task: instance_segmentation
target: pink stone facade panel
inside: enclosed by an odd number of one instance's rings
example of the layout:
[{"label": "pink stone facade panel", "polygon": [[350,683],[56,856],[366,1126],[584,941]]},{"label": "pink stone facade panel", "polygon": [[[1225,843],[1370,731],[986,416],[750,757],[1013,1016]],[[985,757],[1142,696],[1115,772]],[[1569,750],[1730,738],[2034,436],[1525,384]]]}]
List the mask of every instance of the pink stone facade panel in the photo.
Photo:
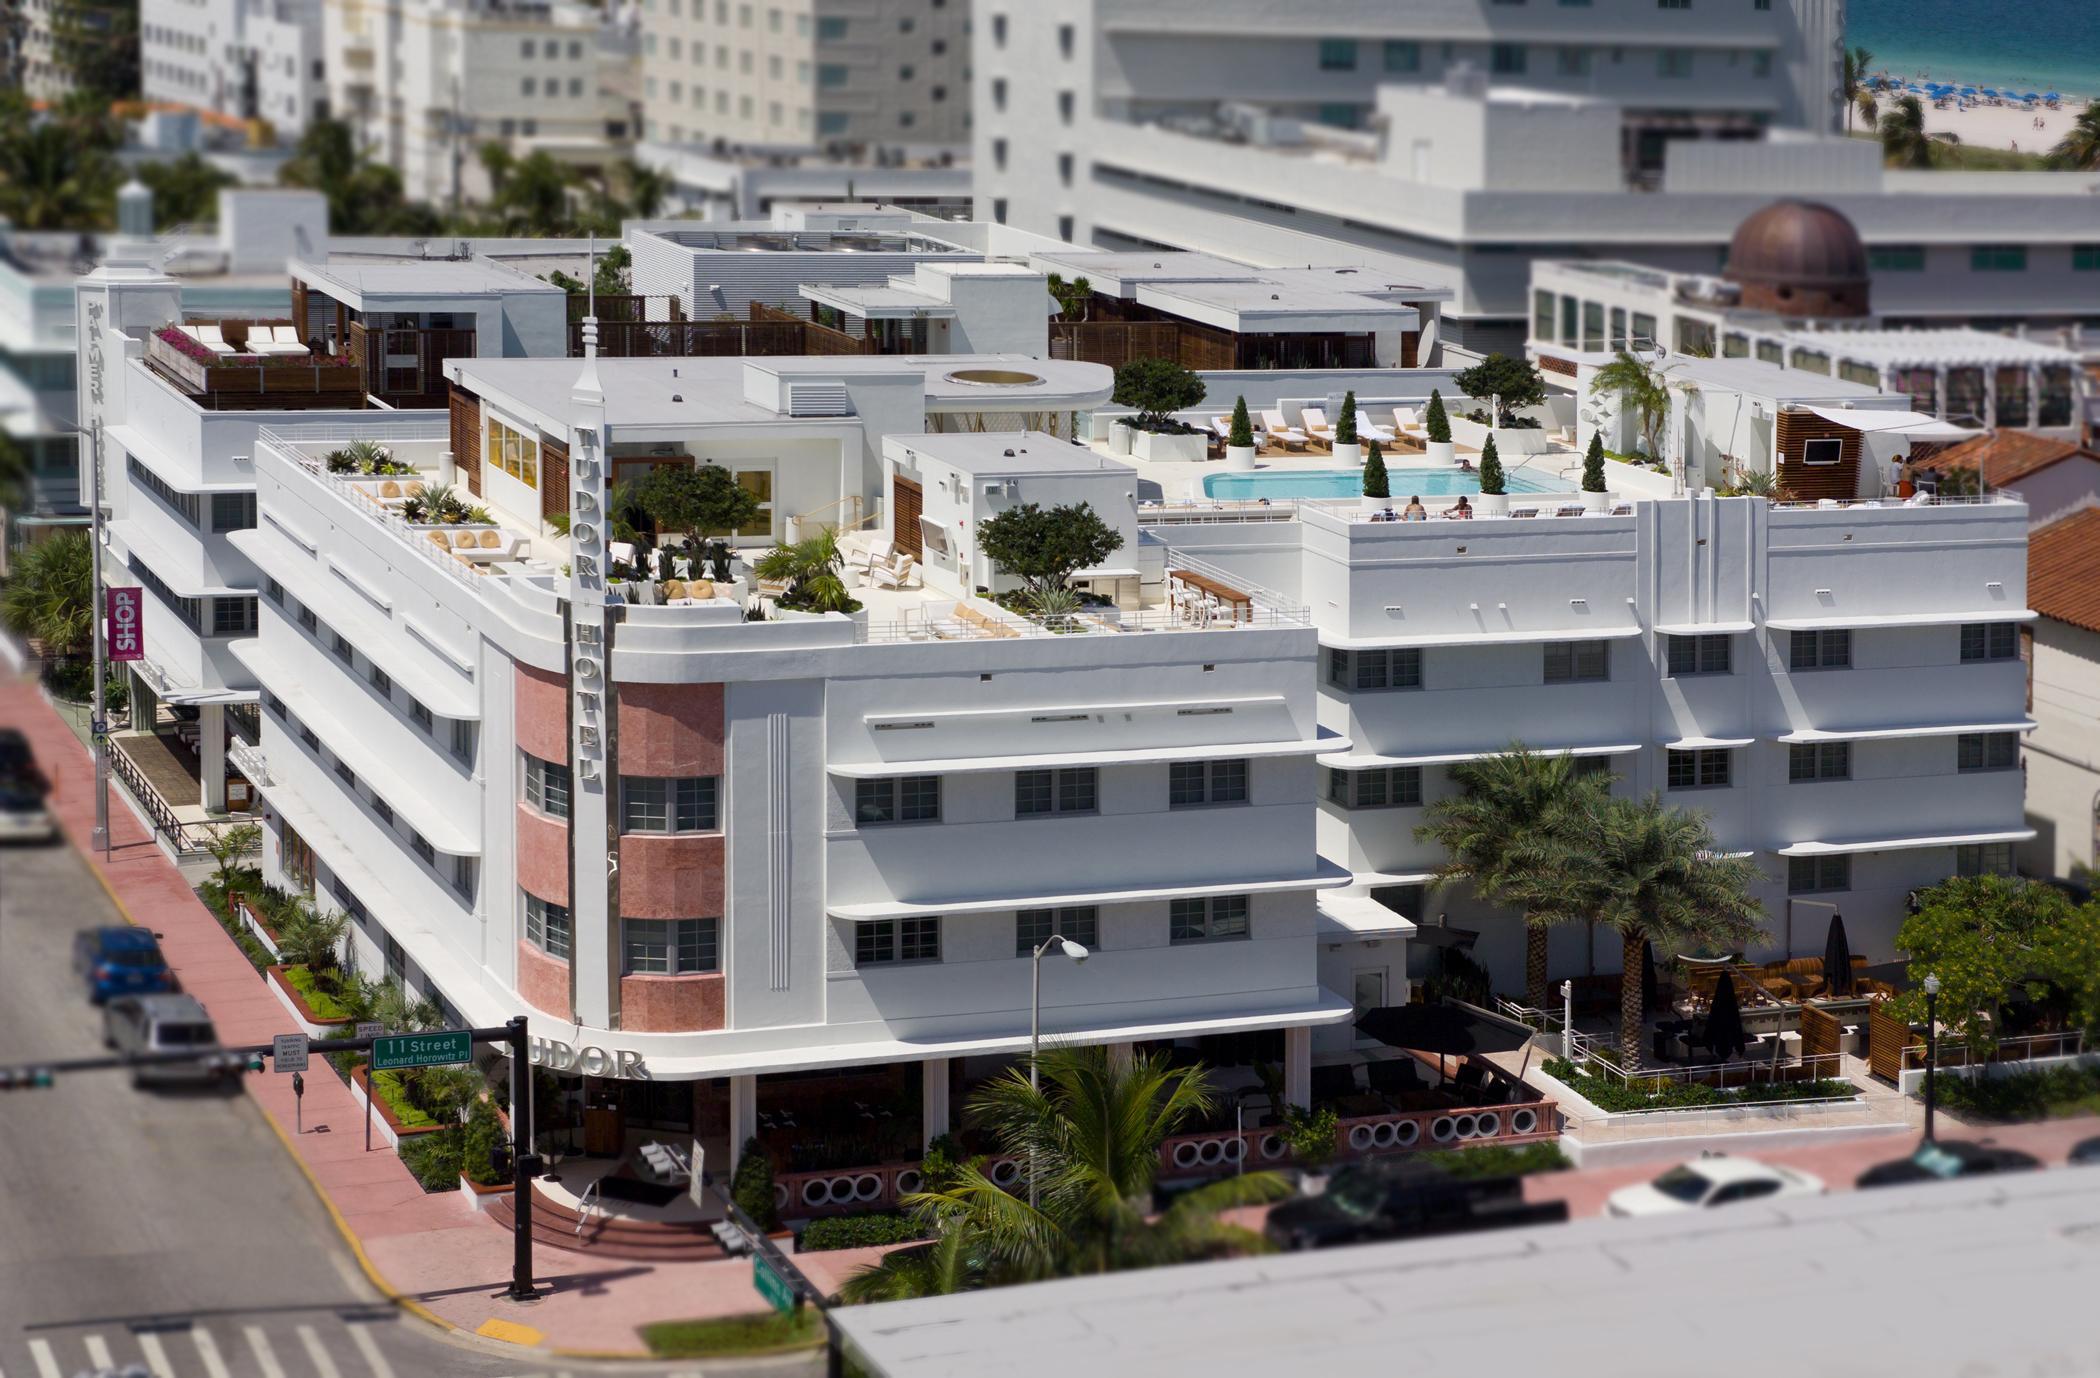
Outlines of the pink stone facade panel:
[{"label": "pink stone facade panel", "polygon": [[681,1032],[721,1030],[725,1025],[724,978],[718,973],[677,976],[655,975],[628,975],[620,978],[621,1028],[638,1032]]},{"label": "pink stone facade panel", "polygon": [[725,840],[721,834],[655,835],[629,833],[620,842],[620,911],[624,916],[638,918],[721,917],[724,913]]},{"label": "pink stone facade panel", "polygon": [[569,964],[542,951],[530,941],[520,940],[518,944],[518,990],[521,997],[536,1009],[564,1020],[573,1020],[569,991]]},{"label": "pink stone facade panel", "polygon": [[520,887],[528,893],[548,902],[569,906],[569,830],[566,821],[550,818],[522,801],[517,806],[517,876]]},{"label": "pink stone facade panel", "polygon": [[567,713],[568,690],[564,676],[519,663],[516,667],[515,709],[515,735],[519,749],[542,760],[565,764],[569,759]]},{"label": "pink stone facade panel", "polygon": [[721,684],[660,684],[626,683],[619,686],[618,729],[619,766],[621,774],[666,777],[722,775],[724,760],[724,698]]}]

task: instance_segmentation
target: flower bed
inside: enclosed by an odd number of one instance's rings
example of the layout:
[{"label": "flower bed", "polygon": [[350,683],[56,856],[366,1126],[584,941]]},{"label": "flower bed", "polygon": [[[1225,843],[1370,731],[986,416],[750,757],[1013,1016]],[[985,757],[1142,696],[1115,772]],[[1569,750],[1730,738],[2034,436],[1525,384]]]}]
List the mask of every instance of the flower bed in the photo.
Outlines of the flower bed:
[{"label": "flower bed", "polygon": [[1859,1089],[1844,1079],[1815,1079],[1762,1083],[1734,1088],[1720,1089],[1697,1083],[1671,1081],[1663,1078],[1624,1078],[1594,1075],[1563,1058],[1548,1058],[1542,1065],[1544,1072],[1567,1086],[1599,1109],[1611,1113],[1674,1109],[1686,1109],[1856,1097]]},{"label": "flower bed", "polygon": [[293,998],[300,1014],[308,1023],[319,1026],[350,1022],[351,1016],[333,995],[319,987],[311,970],[303,966],[286,966],[272,965],[267,970],[270,977]]}]

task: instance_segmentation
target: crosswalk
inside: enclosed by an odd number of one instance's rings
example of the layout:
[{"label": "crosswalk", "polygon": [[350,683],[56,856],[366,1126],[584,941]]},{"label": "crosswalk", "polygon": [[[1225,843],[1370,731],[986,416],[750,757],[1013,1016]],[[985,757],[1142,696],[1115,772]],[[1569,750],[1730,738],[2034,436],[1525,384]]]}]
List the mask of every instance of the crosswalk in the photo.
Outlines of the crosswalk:
[{"label": "crosswalk", "polygon": [[396,1370],[383,1351],[374,1329],[394,1329],[393,1318],[367,1321],[330,1317],[263,1323],[180,1324],[163,1328],[114,1328],[48,1332],[24,1337],[18,1350],[0,1339],[0,1378],[78,1378],[113,1374],[131,1378],[396,1378]]}]

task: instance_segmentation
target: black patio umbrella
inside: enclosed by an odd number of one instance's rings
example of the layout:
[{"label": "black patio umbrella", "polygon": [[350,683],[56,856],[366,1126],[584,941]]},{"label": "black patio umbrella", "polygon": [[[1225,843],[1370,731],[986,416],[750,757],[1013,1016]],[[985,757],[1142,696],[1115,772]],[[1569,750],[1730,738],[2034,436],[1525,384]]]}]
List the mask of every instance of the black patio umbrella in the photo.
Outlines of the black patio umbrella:
[{"label": "black patio umbrella", "polygon": [[1841,913],[1834,912],[1829,927],[1823,959],[1827,991],[1832,995],[1851,995],[1854,989],[1851,953]]},{"label": "black patio umbrella", "polygon": [[1703,1041],[1713,1054],[1724,1059],[1740,1054],[1748,1042],[1742,1021],[1733,973],[1724,972],[1716,983],[1706,1023]]},{"label": "black patio umbrella", "polygon": [[1644,940],[1642,949],[1640,978],[1641,984],[1642,1011],[1644,1015],[1654,1011],[1659,1003],[1658,978],[1652,941]]},{"label": "black patio umbrella", "polygon": [[1356,1030],[1391,1047],[1441,1055],[1470,1055],[1510,1051],[1524,1046],[1536,1032],[1525,1024],[1463,1002],[1448,999],[1438,1003],[1377,1007],[1366,1011],[1355,1022]]}]

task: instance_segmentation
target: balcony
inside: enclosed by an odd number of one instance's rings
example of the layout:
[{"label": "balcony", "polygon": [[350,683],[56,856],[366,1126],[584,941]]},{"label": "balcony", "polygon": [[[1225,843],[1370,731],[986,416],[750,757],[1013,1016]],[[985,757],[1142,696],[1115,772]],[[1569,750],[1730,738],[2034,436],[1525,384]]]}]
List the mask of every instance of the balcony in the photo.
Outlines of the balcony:
[{"label": "balcony", "polygon": [[357,363],[346,357],[315,354],[305,350],[271,353],[250,350],[251,332],[271,323],[233,320],[196,324],[217,332],[232,352],[219,353],[177,324],[150,333],[146,342],[146,362],[202,408],[217,410],[255,410],[301,408],[358,409],[367,403]]}]

